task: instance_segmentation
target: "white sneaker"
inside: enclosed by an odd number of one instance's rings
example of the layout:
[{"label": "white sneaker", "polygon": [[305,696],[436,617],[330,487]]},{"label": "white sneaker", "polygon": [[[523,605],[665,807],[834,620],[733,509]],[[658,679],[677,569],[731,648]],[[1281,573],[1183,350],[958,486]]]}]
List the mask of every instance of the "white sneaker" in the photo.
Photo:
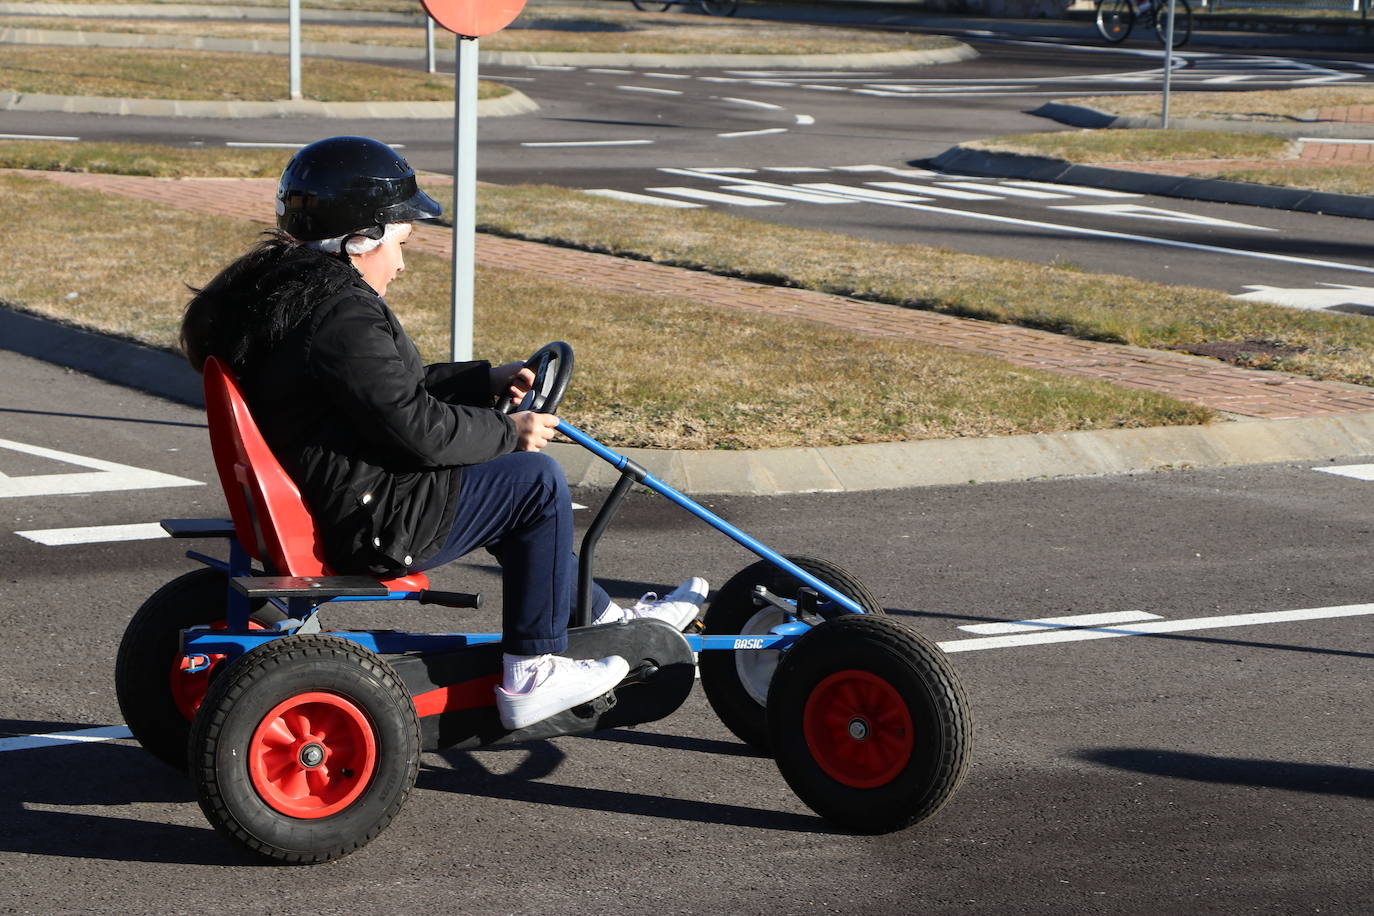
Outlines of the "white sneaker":
[{"label": "white sneaker", "polygon": [[498,685],[495,689],[496,704],[502,725],[509,730],[523,728],[609,692],[629,673],[628,661],[618,655],[594,660],[577,660],[552,654],[542,662],[530,685],[523,692],[513,693]]},{"label": "white sneaker", "polygon": [[596,624],[609,623],[624,619],[652,618],[662,620],[682,631],[695,620],[709,592],[708,582],[700,577],[693,577],[683,583],[660,600],[655,592],[646,593],[630,609],[622,609],[614,604],[595,620]]}]

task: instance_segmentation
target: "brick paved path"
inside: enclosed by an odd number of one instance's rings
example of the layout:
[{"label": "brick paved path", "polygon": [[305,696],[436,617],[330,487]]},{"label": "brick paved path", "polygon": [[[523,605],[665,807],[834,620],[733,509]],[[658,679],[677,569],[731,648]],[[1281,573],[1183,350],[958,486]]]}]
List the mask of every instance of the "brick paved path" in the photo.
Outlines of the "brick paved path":
[{"label": "brick paved path", "polygon": [[[787,316],[892,338],[899,338],[990,356],[1018,365],[1069,375],[1107,380],[1126,387],[1153,390],[1238,416],[1269,419],[1304,417],[1374,410],[1374,390],[1245,369],[1198,357],[1081,340],[1035,330],[908,309],[808,291],[770,286],[667,266],[480,234],[475,247],[478,263],[511,266],[569,283],[616,291],[678,296],[717,306]],[[48,172],[30,173],[65,185],[130,196],[215,215],[237,216],[265,223],[272,221],[275,180],[161,179]],[[439,228],[420,226],[411,243],[416,249],[449,256],[452,234]]]}]

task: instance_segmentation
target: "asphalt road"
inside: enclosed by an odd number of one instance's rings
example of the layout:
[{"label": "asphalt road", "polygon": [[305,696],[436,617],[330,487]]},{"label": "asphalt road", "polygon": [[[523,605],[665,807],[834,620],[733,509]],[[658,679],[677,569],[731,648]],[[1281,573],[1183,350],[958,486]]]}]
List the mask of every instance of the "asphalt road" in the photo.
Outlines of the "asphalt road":
[{"label": "asphalt road", "polygon": [[[206,824],[184,780],[126,740],[62,741],[22,750],[0,736],[0,911],[44,913],[224,911],[543,913],[1363,913],[1373,888],[1367,820],[1374,788],[1367,678],[1374,648],[1370,606],[1340,618],[1319,610],[1286,622],[1231,616],[1361,605],[1371,597],[1366,570],[1370,483],[1297,465],[835,495],[709,500],[710,507],[776,549],[825,557],[853,569],[893,613],[947,648],[969,694],[977,728],[973,768],[961,791],[937,817],[905,832],[870,839],[832,831],[791,795],[770,761],[753,755],[723,729],[697,689],[673,717],[637,728],[504,750],[425,755],[418,787],[397,823],[363,851],[326,867],[266,868],[242,861]],[[1,351],[0,580],[2,735],[23,736],[120,725],[111,684],[115,648],[128,616],[152,590],[193,566],[168,539],[46,546],[32,539],[53,528],[140,523],[223,512],[213,487],[189,485],[94,491],[141,468],[204,484],[212,473],[199,413]],[[612,593],[626,597],[700,573],[718,586],[752,557],[659,498],[634,495],[602,544],[598,568]],[[500,581],[481,557],[439,572],[436,585],[485,591],[491,611],[416,611],[378,621],[374,607],[338,609],[327,623],[443,630],[494,628]],[[1044,643],[1038,631],[993,646],[963,625],[1129,611],[1158,615],[1154,635]],[[576,494],[594,508],[600,494]]]}]

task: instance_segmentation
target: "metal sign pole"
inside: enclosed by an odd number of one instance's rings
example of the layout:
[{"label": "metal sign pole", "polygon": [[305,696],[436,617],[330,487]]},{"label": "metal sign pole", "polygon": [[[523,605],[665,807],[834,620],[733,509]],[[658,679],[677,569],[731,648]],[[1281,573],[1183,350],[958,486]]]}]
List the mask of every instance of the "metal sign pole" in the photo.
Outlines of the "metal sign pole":
[{"label": "metal sign pole", "polygon": [[1163,84],[1161,125],[1164,130],[1169,128],[1169,105],[1173,55],[1176,6],[1176,0],[1168,0],[1168,20],[1166,28]]},{"label": "metal sign pole", "polygon": [[426,35],[426,54],[427,72],[432,73],[436,72],[434,20],[427,16],[425,21]]},{"label": "metal sign pole", "polygon": [[456,362],[472,360],[473,347],[473,298],[475,263],[476,160],[478,39],[457,39],[455,90],[454,191],[452,264],[452,290],[451,359]]},{"label": "metal sign pole", "polygon": [[289,28],[289,96],[293,101],[302,99],[301,82],[301,21],[300,0],[289,0],[288,8]]}]

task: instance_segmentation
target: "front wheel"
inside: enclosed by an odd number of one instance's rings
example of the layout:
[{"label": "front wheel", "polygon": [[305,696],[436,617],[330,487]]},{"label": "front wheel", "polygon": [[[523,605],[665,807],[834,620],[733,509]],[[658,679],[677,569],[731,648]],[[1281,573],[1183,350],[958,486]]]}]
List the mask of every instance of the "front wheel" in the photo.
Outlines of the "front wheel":
[{"label": "front wheel", "polygon": [[661,0],[631,0],[636,10],[654,12],[663,12],[669,9],[671,2],[661,2]]},{"label": "front wheel", "polygon": [[399,812],[417,777],[421,737],[413,701],[390,666],[378,656],[345,638],[312,634],[278,638],[245,654],[213,684],[193,724],[190,745],[191,774],[200,806],[214,827],[247,850],[270,860],[295,864],[321,863],[347,855],[374,839]]},{"label": "front wheel", "polygon": [[738,8],[738,0],[700,0],[703,11],[708,15],[724,17],[729,17],[734,15]]},{"label": "front wheel", "polygon": [[965,776],[971,752],[972,726],[964,691],[942,651],[920,635],[888,617],[849,615],[825,622],[806,634],[784,654],[773,679],[768,698],[768,726],[778,768],[798,798],[835,825],[867,835],[901,830],[933,815],[949,800]]},{"label": "front wheel", "polygon": [[[1174,22],[1173,47],[1178,48],[1185,44],[1191,36],[1192,24],[1192,13],[1187,0],[1174,0]],[[1168,0],[1156,0],[1156,8],[1154,13],[1153,28],[1160,43],[1167,46],[1168,27],[1170,15],[1170,5]]]},{"label": "front wheel", "polygon": [[1119,44],[1129,36],[1135,22],[1135,13],[1131,0],[1098,0],[1095,19],[1096,28],[1104,40],[1112,44]]},{"label": "front wheel", "polygon": [[[702,651],[699,664],[702,687],[714,711],[730,731],[747,744],[766,754],[769,750],[766,704],[771,680],[779,659],[779,650],[736,649]],[[740,571],[719,589],[707,608],[703,623],[706,634],[753,636],[763,635],[786,620],[783,612],[770,605],[757,607],[752,599],[755,585],[762,585],[780,598],[795,599],[800,587],[799,581],[770,562],[761,560]],[[840,566],[818,558],[791,556],[786,559],[855,601],[869,614],[884,615],[884,608],[861,581]]]}]

